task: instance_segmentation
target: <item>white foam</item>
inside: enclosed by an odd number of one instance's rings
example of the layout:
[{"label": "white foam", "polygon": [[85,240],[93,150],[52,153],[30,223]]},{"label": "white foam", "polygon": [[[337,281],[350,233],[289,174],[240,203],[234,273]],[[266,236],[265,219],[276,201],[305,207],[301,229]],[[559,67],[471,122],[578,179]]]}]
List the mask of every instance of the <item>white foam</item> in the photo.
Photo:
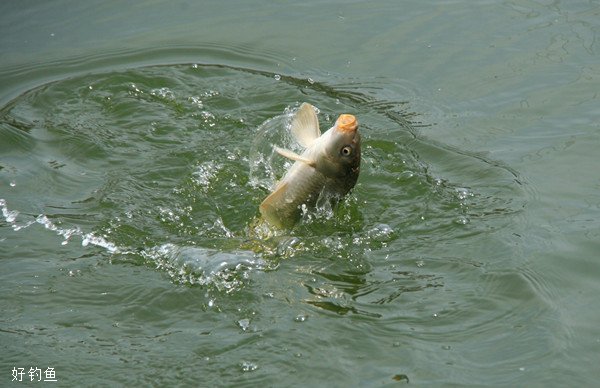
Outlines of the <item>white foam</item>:
[{"label": "white foam", "polygon": [[82,246],[92,245],[104,248],[111,253],[115,253],[120,251],[118,247],[101,236],[97,236],[93,233],[84,233],[79,227],[71,228],[65,228],[58,225],[43,214],[38,215],[33,221],[28,221],[20,225],[17,221],[20,212],[16,210],[9,210],[6,203],[6,200],[0,198],[0,207],[4,218],[7,223],[10,224],[14,231],[19,231],[37,223],[41,225],[46,229],[55,233],[64,238],[60,245],[67,245],[73,236],[77,236],[81,238],[82,242]]}]

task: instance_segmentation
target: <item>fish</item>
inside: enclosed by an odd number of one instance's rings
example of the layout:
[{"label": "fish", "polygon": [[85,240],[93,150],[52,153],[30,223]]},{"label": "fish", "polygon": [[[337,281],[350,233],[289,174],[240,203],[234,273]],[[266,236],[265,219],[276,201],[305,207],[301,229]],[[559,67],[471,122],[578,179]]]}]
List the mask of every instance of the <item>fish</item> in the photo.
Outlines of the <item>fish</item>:
[{"label": "fish", "polygon": [[321,196],[330,200],[338,200],[345,196],[356,184],[360,172],[361,152],[361,138],[356,117],[351,114],[341,114],[332,127],[322,134],[319,128],[319,122],[314,108],[311,104],[304,102],[291,120],[291,134],[305,150],[300,154],[274,146],[274,152],[295,162],[260,205],[259,210],[262,217],[269,224],[277,228],[290,228],[301,218],[304,206],[307,209],[314,208]]}]

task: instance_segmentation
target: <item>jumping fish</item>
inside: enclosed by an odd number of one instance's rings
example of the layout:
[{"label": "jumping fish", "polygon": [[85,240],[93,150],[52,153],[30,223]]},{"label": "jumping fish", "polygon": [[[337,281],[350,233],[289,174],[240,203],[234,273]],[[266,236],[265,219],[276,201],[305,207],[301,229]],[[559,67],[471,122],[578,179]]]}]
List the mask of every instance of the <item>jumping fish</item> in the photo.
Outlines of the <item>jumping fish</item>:
[{"label": "jumping fish", "polygon": [[303,205],[309,208],[314,206],[321,195],[331,198],[340,198],[347,194],[355,185],[359,175],[361,155],[361,141],[356,118],[350,114],[340,114],[334,126],[321,135],[318,119],[313,106],[307,103],[303,103],[292,119],[291,132],[294,137],[305,150],[299,155],[290,150],[274,147],[277,153],[295,162],[276,186],[271,194],[264,199],[259,208],[262,217],[271,225],[281,228],[291,227],[301,217]]}]

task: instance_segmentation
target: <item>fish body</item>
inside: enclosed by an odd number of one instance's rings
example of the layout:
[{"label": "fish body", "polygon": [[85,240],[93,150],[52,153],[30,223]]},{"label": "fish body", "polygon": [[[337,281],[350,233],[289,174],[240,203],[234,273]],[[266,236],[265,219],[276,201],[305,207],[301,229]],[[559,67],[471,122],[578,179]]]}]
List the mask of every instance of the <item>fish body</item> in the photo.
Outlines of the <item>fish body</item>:
[{"label": "fish body", "polygon": [[303,103],[292,120],[291,131],[296,140],[306,149],[299,155],[291,151],[275,147],[275,151],[281,155],[295,161],[282,179],[278,183],[273,191],[261,204],[259,208],[262,217],[270,224],[276,227],[283,228],[290,227],[301,217],[303,205],[314,207],[320,195],[324,195],[328,198],[340,198],[347,194],[355,185],[360,171],[361,147],[361,141],[356,118],[349,114],[343,114],[338,117],[334,126],[321,135],[318,120],[313,106],[307,103]]}]

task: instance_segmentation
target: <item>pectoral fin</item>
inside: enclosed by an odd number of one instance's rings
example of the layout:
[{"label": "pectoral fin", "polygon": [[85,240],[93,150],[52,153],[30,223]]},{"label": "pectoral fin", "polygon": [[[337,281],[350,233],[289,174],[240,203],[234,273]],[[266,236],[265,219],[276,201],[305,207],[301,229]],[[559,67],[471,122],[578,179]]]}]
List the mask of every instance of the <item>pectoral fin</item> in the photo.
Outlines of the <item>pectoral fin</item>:
[{"label": "pectoral fin", "polygon": [[299,155],[292,151],[274,146],[274,150],[281,155],[287,158],[295,161],[299,161],[308,165],[313,168],[316,167],[316,162],[310,159],[305,158]]},{"label": "pectoral fin", "polygon": [[313,106],[307,103],[303,103],[293,118],[291,125],[291,132],[300,145],[307,148],[321,135],[319,127],[319,123]]}]

